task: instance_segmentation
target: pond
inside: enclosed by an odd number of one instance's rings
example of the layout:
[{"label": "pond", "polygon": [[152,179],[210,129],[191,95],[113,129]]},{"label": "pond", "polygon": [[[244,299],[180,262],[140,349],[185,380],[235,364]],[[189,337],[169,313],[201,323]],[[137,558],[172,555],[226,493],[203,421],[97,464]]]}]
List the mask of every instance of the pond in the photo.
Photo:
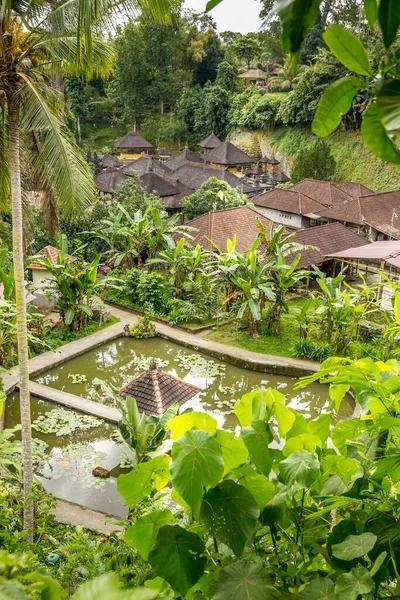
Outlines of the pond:
[{"label": "pond", "polygon": [[[294,390],[295,378],[265,374],[237,367],[159,338],[147,340],[135,340],[131,338],[121,338],[77,357],[35,378],[37,382],[98,402],[106,402],[92,382],[97,378],[113,383],[118,388],[148,367],[151,358],[156,358],[161,368],[173,375],[197,386],[202,390],[184,406],[205,411],[215,417],[220,427],[234,429],[238,423],[233,412],[234,402],[245,393],[257,388],[274,387],[286,395],[287,405],[313,417],[329,409],[328,387],[317,383],[302,390]],[[57,497],[120,517],[125,517],[127,510],[116,488],[116,477],[119,473],[119,448],[111,437],[114,427],[104,422],[84,431],[77,430],[69,434],[61,435],[36,431],[33,436],[47,443],[48,458],[37,466],[37,475],[47,491]],[[14,394],[8,397],[5,418],[5,427],[13,427],[20,422],[18,396]],[[54,404],[32,397],[32,419],[42,418],[48,412],[58,407]],[[91,475],[94,466],[105,466],[113,472],[110,479],[102,480]],[[345,419],[351,416],[354,404],[350,399],[342,404],[340,418]]]},{"label": "pond", "polygon": [[[329,401],[327,386],[316,383],[302,390],[293,390],[297,379],[284,376],[264,374],[256,371],[240,368],[159,338],[144,340],[137,340],[130,338],[121,338],[73,359],[63,365],[50,370],[34,379],[40,383],[98,402],[105,402],[92,383],[97,378],[111,382],[118,388],[147,368],[151,357],[158,359],[163,370],[179,378],[198,386],[202,391],[185,405],[198,410],[205,410],[217,419],[220,427],[235,428],[238,423],[233,413],[233,407],[236,400],[253,389],[264,387],[272,387],[278,389],[287,396],[287,405],[313,417],[328,409]],[[341,418],[347,418],[351,415],[353,407],[352,402],[343,402]],[[84,376],[85,381],[79,381],[80,376]]]}]

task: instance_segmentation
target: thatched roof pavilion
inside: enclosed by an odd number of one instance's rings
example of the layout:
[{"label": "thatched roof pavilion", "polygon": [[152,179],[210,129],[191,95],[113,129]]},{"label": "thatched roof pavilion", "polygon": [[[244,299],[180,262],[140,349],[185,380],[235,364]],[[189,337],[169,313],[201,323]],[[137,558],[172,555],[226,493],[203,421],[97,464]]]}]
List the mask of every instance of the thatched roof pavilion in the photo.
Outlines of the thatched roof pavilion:
[{"label": "thatched roof pavilion", "polygon": [[268,73],[267,73],[262,70],[258,68],[253,68],[237,76],[240,80],[241,79],[248,81],[264,81],[268,79],[269,77]]},{"label": "thatched roof pavilion", "polygon": [[220,145],[222,143],[220,139],[212,133],[208,136],[208,137],[198,143],[198,146],[205,152],[213,149]]},{"label": "thatched roof pavilion", "polygon": [[158,368],[156,362],[152,361],[149,369],[131,380],[122,387],[120,391],[120,396],[124,399],[128,396],[132,396],[137,402],[138,409],[149,415],[161,415],[173,404],[177,401],[180,405],[193,397],[202,390],[198,387],[186,382],[163,371]]},{"label": "thatched roof pavilion", "polygon": [[226,167],[235,167],[245,165],[249,165],[253,163],[253,159],[248,154],[237,147],[229,141],[225,141],[215,148],[207,152],[204,156],[204,162]]},{"label": "thatched roof pavilion", "polygon": [[131,158],[140,157],[142,152],[153,153],[154,151],[154,146],[139,134],[136,132],[130,132],[115,142],[115,147],[121,151],[120,158]]}]

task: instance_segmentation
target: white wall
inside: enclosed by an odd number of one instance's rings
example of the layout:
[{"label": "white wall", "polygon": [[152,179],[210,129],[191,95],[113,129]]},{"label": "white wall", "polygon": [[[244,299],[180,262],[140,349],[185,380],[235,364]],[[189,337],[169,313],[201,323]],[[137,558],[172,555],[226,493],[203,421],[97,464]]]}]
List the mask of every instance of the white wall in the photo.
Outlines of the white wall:
[{"label": "white wall", "polygon": [[276,223],[283,224],[293,228],[308,228],[310,222],[309,218],[299,215],[291,213],[281,211],[274,209],[267,208],[255,205],[254,207],[257,212],[270,219]]}]

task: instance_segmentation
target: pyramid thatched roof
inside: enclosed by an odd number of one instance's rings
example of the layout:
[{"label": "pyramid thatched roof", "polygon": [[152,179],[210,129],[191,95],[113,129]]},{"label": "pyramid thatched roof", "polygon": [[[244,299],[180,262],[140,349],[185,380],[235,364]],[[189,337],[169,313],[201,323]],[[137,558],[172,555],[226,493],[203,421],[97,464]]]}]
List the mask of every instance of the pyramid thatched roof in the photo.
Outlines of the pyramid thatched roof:
[{"label": "pyramid thatched roof", "polygon": [[148,149],[153,149],[154,147],[153,145],[136,132],[130,132],[115,142],[115,147],[119,149],[133,149],[137,150]]},{"label": "pyramid thatched roof", "polygon": [[182,165],[186,161],[198,163],[203,163],[203,159],[199,156],[186,147],[186,148],[166,161],[167,166],[172,170],[177,168]]},{"label": "pyramid thatched roof", "polygon": [[207,152],[204,156],[204,161],[210,163],[229,166],[232,165],[241,165],[250,164],[254,161],[249,155],[228,141],[225,141],[215,148]]},{"label": "pyramid thatched roof", "polygon": [[134,171],[141,175],[152,171],[157,174],[161,175],[165,172],[170,172],[170,168],[166,164],[159,161],[150,156],[144,155],[139,158],[128,162],[120,169],[122,173],[129,175]]},{"label": "pyramid thatched roof", "polygon": [[247,71],[237,76],[241,79],[253,81],[254,80],[264,80],[268,79],[269,75],[265,72],[262,70],[258,68],[254,69],[250,69]]},{"label": "pyramid thatched roof", "polygon": [[198,387],[177,378],[157,368],[156,364],[152,363],[149,369],[131,380],[121,388],[120,393],[121,397],[125,399],[128,396],[132,396],[136,400],[139,410],[149,415],[161,415],[173,404],[177,402],[181,405],[201,391]]},{"label": "pyramid thatched roof", "polygon": [[222,142],[219,138],[212,133],[206,138],[198,143],[198,146],[205,149],[209,150],[215,148],[221,144]]}]

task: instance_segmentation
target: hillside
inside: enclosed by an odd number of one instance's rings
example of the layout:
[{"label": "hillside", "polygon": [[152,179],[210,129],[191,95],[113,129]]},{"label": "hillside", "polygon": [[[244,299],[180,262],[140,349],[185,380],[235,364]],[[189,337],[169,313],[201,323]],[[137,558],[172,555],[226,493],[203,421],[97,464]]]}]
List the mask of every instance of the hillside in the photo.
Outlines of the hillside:
[{"label": "hillside", "polygon": [[[333,181],[358,181],[375,191],[382,192],[400,188],[400,173],[395,167],[380,160],[365,146],[359,132],[338,130],[326,139],[336,160],[336,170]],[[256,151],[260,149],[266,155],[273,153],[281,161],[283,169],[290,173],[298,151],[315,139],[308,129],[296,127],[284,127],[271,130],[260,130],[249,132],[238,132],[231,137],[232,141],[248,151]]]}]

